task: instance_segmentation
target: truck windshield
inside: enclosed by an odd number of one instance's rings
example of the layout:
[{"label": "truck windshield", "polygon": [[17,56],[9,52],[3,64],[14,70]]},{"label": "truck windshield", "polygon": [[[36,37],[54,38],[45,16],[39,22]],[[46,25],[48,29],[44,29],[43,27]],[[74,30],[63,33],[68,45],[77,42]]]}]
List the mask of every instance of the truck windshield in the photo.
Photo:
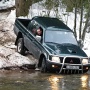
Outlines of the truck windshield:
[{"label": "truck windshield", "polygon": [[64,31],[56,30],[58,31],[54,30],[48,30],[47,32],[46,30],[45,37],[45,43],[49,43],[49,42],[61,44],[66,43],[67,44],[68,43],[72,44],[77,45],[77,41],[76,40],[73,33],[68,31]]}]

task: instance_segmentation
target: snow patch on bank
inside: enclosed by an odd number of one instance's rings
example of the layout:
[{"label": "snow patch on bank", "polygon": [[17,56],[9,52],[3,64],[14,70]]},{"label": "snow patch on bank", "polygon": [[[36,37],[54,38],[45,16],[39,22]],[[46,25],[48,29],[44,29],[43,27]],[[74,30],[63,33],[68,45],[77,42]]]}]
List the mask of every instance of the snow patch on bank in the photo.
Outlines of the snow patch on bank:
[{"label": "snow patch on bank", "polygon": [[13,30],[14,23],[16,18],[16,13],[15,15],[16,11],[17,10],[11,10],[11,12],[4,22],[3,30],[10,30],[8,31]]},{"label": "snow patch on bank", "polygon": [[[3,39],[4,44],[2,45],[0,45],[0,68],[10,67],[14,67],[21,66],[29,64],[30,65],[35,65],[36,61],[36,59],[32,58],[29,54],[26,56],[22,56],[21,54],[17,53],[16,48],[16,46],[14,45],[16,37],[16,35],[14,33],[13,26],[14,28],[14,23],[16,18],[15,13],[16,11],[15,10],[11,10],[11,12],[8,16],[3,22],[1,26],[4,26],[1,28],[0,35],[2,39],[1,42]],[[6,40],[6,38],[9,39],[11,40]]]},{"label": "snow patch on bank", "polygon": [[10,67],[14,67],[15,65],[15,67],[20,66],[27,65],[25,64],[33,65],[37,62],[36,61],[32,59],[31,61],[31,58],[27,57],[29,56],[23,56],[16,52],[15,51],[14,49],[11,49],[0,45],[0,68]]},{"label": "snow patch on bank", "polygon": [[15,0],[3,0],[1,1],[0,2],[0,10],[7,9],[12,7],[15,6]]}]

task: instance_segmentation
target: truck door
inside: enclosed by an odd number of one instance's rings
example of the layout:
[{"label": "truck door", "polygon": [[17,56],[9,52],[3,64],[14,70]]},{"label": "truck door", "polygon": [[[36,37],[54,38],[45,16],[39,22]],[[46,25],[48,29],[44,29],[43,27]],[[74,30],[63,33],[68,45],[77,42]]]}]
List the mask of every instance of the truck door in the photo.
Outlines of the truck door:
[{"label": "truck door", "polygon": [[33,53],[33,48],[32,50],[33,45],[32,40],[33,42],[33,34],[31,33],[33,28],[33,25],[34,21],[31,21],[28,26],[27,29],[28,31],[25,37],[24,38],[25,47],[29,50],[29,53]]},{"label": "truck door", "polygon": [[39,57],[41,50],[39,45],[40,43],[36,40],[36,36],[35,31],[37,29],[38,25],[35,21],[33,21],[29,24],[28,28],[28,32],[29,31],[26,43],[28,44],[26,44],[27,46],[25,47],[28,47],[29,52],[33,54],[35,58],[39,59],[37,58]]}]

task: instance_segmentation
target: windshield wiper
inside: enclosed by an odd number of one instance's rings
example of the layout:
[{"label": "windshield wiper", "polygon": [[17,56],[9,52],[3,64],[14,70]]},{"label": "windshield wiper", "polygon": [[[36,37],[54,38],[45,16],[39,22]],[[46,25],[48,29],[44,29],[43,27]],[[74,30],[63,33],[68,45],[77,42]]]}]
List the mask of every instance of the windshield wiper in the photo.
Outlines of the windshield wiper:
[{"label": "windshield wiper", "polygon": [[52,42],[47,42],[45,43],[51,43],[56,44],[58,43]]},{"label": "windshield wiper", "polygon": [[46,42],[46,43],[57,44],[55,45],[60,45],[60,43],[52,42]]},{"label": "windshield wiper", "polygon": [[67,43],[62,43],[62,45],[75,45],[77,44]]}]

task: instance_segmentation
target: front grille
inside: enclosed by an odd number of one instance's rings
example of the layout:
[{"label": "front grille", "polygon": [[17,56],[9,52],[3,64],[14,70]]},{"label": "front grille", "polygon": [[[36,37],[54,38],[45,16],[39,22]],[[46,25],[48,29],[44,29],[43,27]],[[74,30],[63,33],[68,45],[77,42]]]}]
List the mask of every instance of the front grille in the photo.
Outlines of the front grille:
[{"label": "front grille", "polygon": [[82,70],[62,70],[62,72],[60,73],[67,74],[79,74],[83,73]]},{"label": "front grille", "polygon": [[67,57],[67,59],[66,57],[64,63],[75,64],[81,64],[80,61],[80,59],[78,58]]}]

